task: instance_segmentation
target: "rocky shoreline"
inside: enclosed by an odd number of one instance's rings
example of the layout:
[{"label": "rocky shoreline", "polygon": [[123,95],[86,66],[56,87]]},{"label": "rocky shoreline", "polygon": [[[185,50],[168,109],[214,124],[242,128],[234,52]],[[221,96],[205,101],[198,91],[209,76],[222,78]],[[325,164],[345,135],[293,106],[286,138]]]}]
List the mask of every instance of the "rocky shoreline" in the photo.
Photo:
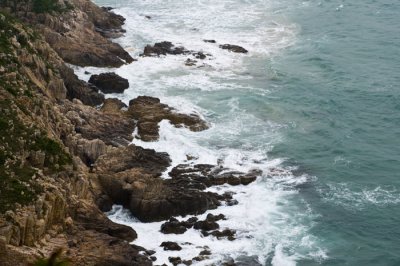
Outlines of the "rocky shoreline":
[{"label": "rocky shoreline", "polygon": [[[175,165],[169,173],[169,180],[160,177],[171,165],[170,155],[131,144],[133,131],[143,141],[156,141],[159,137],[159,121],[167,120],[176,127],[185,127],[192,131],[205,130],[210,126],[197,115],[183,114],[153,97],[141,96],[131,100],[128,106],[117,99],[105,99],[104,93],[120,93],[129,87],[128,81],[113,73],[94,74],[88,83],[78,79],[67,63],[80,66],[117,67],[135,61],[122,47],[109,39],[122,35],[124,18],[105,8],[98,7],[89,0],[72,0],[68,6],[60,0],[56,11],[37,13],[32,10],[32,1],[14,7],[13,1],[4,1],[0,6],[2,49],[0,56],[1,70],[0,97],[0,128],[2,135],[14,136],[0,140],[1,170],[6,178],[0,195],[10,196],[1,200],[5,207],[0,211],[0,256],[2,265],[29,265],[38,258],[47,257],[55,250],[61,248],[71,265],[157,265],[157,254],[131,243],[138,237],[133,228],[111,222],[104,213],[111,210],[114,204],[122,205],[143,222],[166,221],[159,230],[166,234],[184,234],[190,227],[199,230],[204,237],[213,237],[235,241],[235,230],[220,228],[218,221],[226,219],[223,215],[209,215],[203,220],[192,218],[179,221],[172,216],[198,215],[223,204],[228,206],[238,204],[232,193],[219,194],[207,191],[208,187],[222,185],[249,185],[262,173],[258,169],[246,173],[234,171],[219,165],[197,164],[189,157],[186,164]],[[174,46],[170,41],[146,46],[142,56],[152,56],[184,54],[193,57],[187,59],[186,64],[191,66],[211,55]],[[208,258],[212,251],[206,248],[190,261],[171,256],[170,261],[173,265],[183,264],[188,265]],[[235,45],[221,44],[220,48],[239,53],[247,53],[246,49]],[[163,242],[161,246],[166,250],[180,250],[179,243]],[[223,265],[235,265],[234,261],[225,261]],[[218,45],[214,40],[205,41]]]}]

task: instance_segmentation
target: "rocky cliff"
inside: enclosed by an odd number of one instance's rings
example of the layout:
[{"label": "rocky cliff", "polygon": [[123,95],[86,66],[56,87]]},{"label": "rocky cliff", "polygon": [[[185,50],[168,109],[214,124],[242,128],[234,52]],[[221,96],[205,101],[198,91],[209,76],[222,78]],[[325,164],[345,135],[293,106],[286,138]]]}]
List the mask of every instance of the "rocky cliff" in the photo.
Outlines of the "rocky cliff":
[{"label": "rocky cliff", "polygon": [[111,222],[103,212],[110,210],[113,204],[121,204],[143,221],[161,221],[176,215],[198,214],[217,207],[223,202],[234,204],[231,195],[206,192],[206,187],[227,183],[232,185],[247,184],[255,180],[256,173],[238,173],[213,165],[192,165],[188,157],[188,164],[176,166],[170,173],[171,179],[161,179],[161,175],[170,165],[169,155],[131,145],[134,130],[143,141],[153,141],[158,139],[158,123],[162,120],[168,120],[177,127],[184,126],[194,131],[208,129],[208,124],[195,115],[181,114],[161,102],[156,98],[142,96],[132,100],[128,107],[116,99],[104,99],[98,88],[78,79],[66,63],[84,66],[117,66],[134,61],[127,52],[108,39],[122,34],[123,18],[95,5],[89,0],[57,1],[45,12],[36,9],[33,1],[14,1],[2,0],[0,4],[0,259],[0,265],[28,265],[38,258],[49,256],[55,249],[62,248],[72,265],[151,265],[151,252],[130,244],[137,236],[132,228]]},{"label": "rocky cliff", "polygon": [[[100,194],[96,175],[90,173],[90,165],[102,154],[117,146],[129,144],[134,126],[132,119],[114,114],[106,114],[82,103],[93,105],[102,104],[104,97],[84,82],[79,80],[64,62],[76,63],[71,54],[81,57],[75,52],[72,43],[78,41],[78,37],[72,34],[64,39],[54,41],[53,37],[67,33],[65,28],[71,28],[71,32],[78,32],[85,26],[93,41],[86,45],[105,44],[100,52],[92,49],[92,55],[98,53],[96,64],[120,65],[124,62],[112,51],[127,52],[104,37],[96,30],[102,28],[104,33],[121,27],[122,19],[96,7],[96,11],[110,15],[99,18],[92,12],[92,17],[88,16],[87,10],[95,7],[90,1],[74,1],[75,7],[67,12],[39,14],[31,11],[29,3],[16,8],[6,2],[1,3],[3,10],[0,15],[0,194],[0,265],[27,265],[37,258],[48,256],[55,249],[61,246],[73,265],[79,265],[152,264],[145,256],[139,255],[140,248],[128,244],[137,236],[133,229],[112,223],[96,206],[96,195]],[[103,132],[110,124],[121,129],[114,134]],[[71,48],[66,53],[60,46],[61,42]],[[80,55],[87,51],[79,49]],[[119,21],[114,26],[113,21]]]}]

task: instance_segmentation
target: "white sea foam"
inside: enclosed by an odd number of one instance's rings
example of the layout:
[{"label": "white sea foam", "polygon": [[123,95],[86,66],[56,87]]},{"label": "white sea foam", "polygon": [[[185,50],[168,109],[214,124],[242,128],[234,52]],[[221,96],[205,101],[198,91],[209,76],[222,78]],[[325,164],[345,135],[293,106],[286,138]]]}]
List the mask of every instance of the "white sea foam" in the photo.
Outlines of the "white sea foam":
[{"label": "white sea foam", "polygon": [[374,188],[367,187],[361,188],[352,184],[348,183],[328,183],[328,188],[319,188],[319,193],[322,195],[324,200],[343,206],[350,209],[359,209],[359,210],[372,205],[379,206],[395,205],[400,203],[400,192],[397,188],[391,187],[378,186]]},{"label": "white sea foam", "polygon": [[[219,222],[222,229],[229,228],[237,231],[236,241],[218,240],[213,237],[203,237],[199,231],[191,229],[182,235],[165,235],[158,231],[162,223],[141,223],[121,207],[115,206],[109,214],[110,219],[133,227],[138,233],[138,239],[133,243],[156,251],[157,263],[170,265],[167,257],[178,256],[185,260],[197,256],[204,246],[208,246],[212,252],[211,258],[196,265],[219,264],[230,257],[253,256],[264,265],[268,259],[275,266],[294,265],[296,260],[303,257],[324,257],[325,253],[308,233],[312,212],[309,208],[301,209],[292,201],[297,194],[296,186],[309,181],[308,176],[294,176],[289,168],[282,167],[283,158],[270,159],[268,153],[276,142],[280,141],[279,129],[285,126],[264,117],[260,117],[246,110],[247,95],[268,95],[268,90],[252,83],[255,76],[276,76],[271,69],[255,73],[250,71],[255,60],[262,58],[266,61],[283,49],[293,44],[298,28],[272,9],[273,1],[166,1],[156,0],[152,1],[120,1],[114,11],[126,17],[125,36],[117,40],[132,56],[138,57],[145,45],[161,41],[170,41],[191,50],[202,51],[212,55],[199,64],[200,68],[184,66],[184,62],[189,56],[140,57],[138,61],[117,69],[87,68],[74,68],[79,77],[87,81],[90,77],[85,71],[95,74],[112,71],[129,80],[130,88],[121,94],[112,94],[105,97],[116,97],[128,103],[130,99],[142,95],[159,97],[161,101],[184,113],[197,113],[211,125],[210,129],[200,132],[193,132],[184,128],[176,128],[167,121],[160,122],[160,139],[156,142],[144,142],[135,137],[133,144],[169,153],[173,163],[162,177],[168,178],[168,170],[180,163],[199,163],[220,164],[231,169],[245,172],[254,168],[262,169],[264,174],[249,186],[222,186],[208,189],[219,194],[231,190],[239,204],[234,206],[223,206],[199,216],[203,220],[208,213],[218,214],[222,213],[229,219]],[[248,54],[236,54],[220,49],[217,45],[226,43],[241,45],[249,50]],[[159,246],[162,241],[176,241],[184,248],[180,251],[165,251]],[[102,5],[118,4],[110,0],[99,1]],[[202,39],[215,39],[219,44],[205,43]]]}]

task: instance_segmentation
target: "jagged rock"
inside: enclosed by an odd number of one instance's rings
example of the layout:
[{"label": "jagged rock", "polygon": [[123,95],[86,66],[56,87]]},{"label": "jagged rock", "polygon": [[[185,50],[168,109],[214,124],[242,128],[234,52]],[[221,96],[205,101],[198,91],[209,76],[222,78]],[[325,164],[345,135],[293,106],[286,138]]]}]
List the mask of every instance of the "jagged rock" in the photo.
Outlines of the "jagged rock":
[{"label": "jagged rock", "polygon": [[195,66],[198,61],[188,58],[185,62],[185,65],[188,66]]},{"label": "jagged rock", "polygon": [[226,237],[227,239],[231,241],[235,240],[235,236],[234,238],[236,232],[234,230],[226,229],[222,231],[216,230],[210,233],[205,231],[202,231],[202,234],[205,236],[212,235],[218,238],[219,239]]},{"label": "jagged rock", "polygon": [[[75,131],[80,134],[84,139],[91,140],[99,139],[108,145],[117,146],[125,146],[129,144],[133,138],[132,133],[135,128],[133,120],[120,114],[109,113],[105,113],[84,105],[77,103],[73,104],[65,103],[63,107],[66,116],[72,123],[75,127]],[[69,147],[73,148],[71,143]]]},{"label": "jagged rock", "polygon": [[113,202],[109,196],[107,195],[102,195],[98,197],[96,201],[96,204],[102,212],[107,212],[111,210],[112,208]]},{"label": "jagged rock", "polygon": [[203,60],[204,59],[208,56],[202,52],[197,52],[192,54],[195,58]]},{"label": "jagged rock", "polygon": [[108,98],[110,99],[106,99],[100,110],[105,113],[114,114],[120,114],[122,109],[127,107],[128,106],[121,101],[121,100],[114,98]]},{"label": "jagged rock", "polygon": [[161,248],[162,246],[164,250],[178,251],[182,249],[182,247],[178,244],[175,242],[168,241],[166,242],[162,242],[160,246]]},{"label": "jagged rock", "polygon": [[218,229],[219,227],[218,223],[217,223],[214,221],[205,220],[203,221],[199,221],[195,223],[193,227],[198,230],[207,231]]},{"label": "jagged rock", "polygon": [[84,104],[92,106],[96,106],[102,104],[104,100],[104,96],[97,91],[91,87],[85,82],[78,79],[78,77],[74,74],[73,70],[64,65],[63,64],[60,74],[62,76],[65,85],[67,89],[67,98],[71,100],[75,99],[79,99]]},{"label": "jagged rock", "polygon": [[186,232],[187,230],[188,229],[184,226],[177,220],[173,218],[172,218],[167,222],[166,222],[161,225],[161,229],[160,231],[165,234],[182,234]]},{"label": "jagged rock", "polygon": [[102,73],[98,75],[92,75],[89,80],[89,84],[90,83],[94,85],[98,88],[104,93],[120,93],[124,92],[125,89],[129,88],[129,84],[128,80],[123,78],[116,74],[111,72],[109,73]]},{"label": "jagged rock", "polygon": [[84,230],[70,237],[69,240],[73,240],[77,243],[68,249],[68,257],[73,263],[73,265],[100,265],[104,266],[125,265],[139,265],[148,266],[152,265],[152,261],[145,256],[140,254],[141,249],[137,246],[131,245],[126,241],[113,237],[106,234],[102,234],[92,230]]},{"label": "jagged rock", "polygon": [[158,139],[158,124],[161,120],[166,119],[170,121],[174,125],[178,127],[183,125],[194,131],[199,131],[207,129],[208,125],[198,115],[192,114],[190,115],[177,113],[173,108],[159,102],[161,101],[157,98],[145,96],[139,96],[129,102],[128,114],[133,118],[137,120],[138,133],[143,141],[154,141]]},{"label": "jagged rock", "polygon": [[211,255],[211,251],[207,249],[204,250],[199,253],[199,256],[207,256]]},{"label": "jagged rock", "polygon": [[87,230],[92,230],[106,234],[121,239],[131,242],[137,238],[137,234],[131,227],[115,223],[110,220],[99,210],[95,208],[92,208],[82,205],[78,207],[75,214],[73,218],[76,224]]},{"label": "jagged rock", "polygon": [[142,221],[159,221],[176,215],[197,214],[205,212],[206,210],[215,208],[219,205],[218,194],[199,190],[193,190],[189,180],[178,180],[157,178],[168,166],[170,161],[167,155],[135,146],[131,145],[125,148],[120,148],[99,157],[94,166],[94,172],[100,174],[99,178],[103,191],[112,199],[114,203],[121,204],[130,209],[132,213]]},{"label": "jagged rock", "polygon": [[182,164],[173,168],[168,174],[173,178],[189,178],[192,182],[193,186],[195,183],[199,189],[202,186],[211,187],[209,186],[226,184],[235,185],[247,185],[256,180],[257,176],[261,175],[262,171],[255,169],[252,170],[247,173],[245,173],[234,171],[229,171],[229,169],[223,168],[219,166],[210,165],[204,164],[192,165],[186,164]]},{"label": "jagged rock", "polygon": [[198,218],[194,217],[192,217],[185,221],[178,221],[178,220],[174,218],[170,218],[169,221],[166,222],[161,225],[161,229],[160,231],[165,234],[181,234],[186,233],[187,229],[192,228],[195,222],[197,222]]},{"label": "jagged rock", "polygon": [[142,53],[141,56],[157,56],[170,54],[172,55],[187,54],[191,52],[187,50],[183,47],[175,47],[171,42],[163,41],[165,42],[155,43],[152,47],[151,45],[147,45],[144,49],[143,55]]},{"label": "jagged rock", "polygon": [[169,257],[168,260],[169,258],[169,262],[170,262],[175,266],[182,263],[182,259],[179,257]]},{"label": "jagged rock", "polygon": [[248,53],[248,51],[244,48],[240,46],[236,45],[227,44],[223,44],[223,45],[218,46],[222,49],[228,50],[232,52],[239,53]]},{"label": "jagged rock", "polygon": [[109,67],[118,67],[126,63],[131,63],[134,59],[118,44],[114,43],[105,37],[118,37],[123,31],[121,27],[123,23],[124,19],[120,16],[105,10],[88,1],[75,0],[68,2],[75,7],[73,12],[67,12],[59,13],[55,16],[48,13],[42,14],[29,13],[29,17],[25,14],[20,18],[34,26],[44,35],[46,40],[59,55],[67,62],[75,65],[84,66]]}]

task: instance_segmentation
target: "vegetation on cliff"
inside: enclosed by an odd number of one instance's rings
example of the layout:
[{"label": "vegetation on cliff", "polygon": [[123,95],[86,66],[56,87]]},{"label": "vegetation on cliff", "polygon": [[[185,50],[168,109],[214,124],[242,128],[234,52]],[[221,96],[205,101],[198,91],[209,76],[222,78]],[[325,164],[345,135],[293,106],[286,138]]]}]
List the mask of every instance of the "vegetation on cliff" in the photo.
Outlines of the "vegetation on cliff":
[{"label": "vegetation on cliff", "polygon": [[40,185],[35,181],[38,171],[49,174],[55,173],[72,162],[71,157],[56,140],[52,139],[43,128],[39,128],[34,122],[32,110],[36,109],[41,107],[42,101],[38,95],[38,88],[22,74],[23,66],[18,58],[18,53],[31,53],[36,52],[32,44],[37,38],[33,32],[9,16],[0,13],[0,45],[1,49],[0,58],[0,70],[1,74],[0,83],[0,194],[0,213],[14,208],[17,204],[21,205],[30,204],[42,190]]}]

